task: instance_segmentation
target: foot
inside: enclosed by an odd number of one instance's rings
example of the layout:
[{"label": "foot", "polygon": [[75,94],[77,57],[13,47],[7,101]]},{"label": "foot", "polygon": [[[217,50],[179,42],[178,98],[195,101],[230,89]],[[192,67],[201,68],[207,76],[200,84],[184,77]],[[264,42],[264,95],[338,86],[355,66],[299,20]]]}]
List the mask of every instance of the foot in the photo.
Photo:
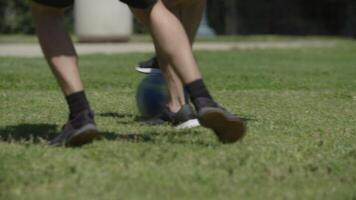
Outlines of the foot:
[{"label": "foot", "polygon": [[192,128],[196,127],[201,125],[200,124],[190,104],[184,104],[179,111],[175,113],[170,111],[168,108],[165,111],[165,116],[170,123],[177,129],[185,129]]},{"label": "foot", "polygon": [[158,62],[156,58],[157,57],[153,57],[149,59],[149,60],[141,62],[134,68],[139,72],[147,74],[150,73],[155,73],[160,72],[160,70]]},{"label": "foot", "polygon": [[198,112],[198,118],[201,125],[207,128],[212,129],[218,138],[220,142],[225,143],[232,143],[242,139],[246,132],[246,125],[244,121],[240,118],[230,113],[223,108],[219,106],[212,100],[208,98],[197,98],[194,103],[196,105]]},{"label": "foot", "polygon": [[90,143],[95,139],[99,137],[99,133],[96,127],[94,120],[94,115],[92,111],[88,110],[84,110],[77,116],[73,119],[69,121],[63,126],[62,131],[60,134],[49,142],[49,146],[57,147],[62,146],[80,146],[85,144]]},{"label": "foot", "polygon": [[147,124],[154,125],[159,125],[167,122],[171,124],[177,129],[188,129],[200,126],[200,124],[194,112],[192,107],[188,104],[184,104],[179,111],[175,113],[170,111],[167,107],[160,116],[150,119],[144,122]]}]

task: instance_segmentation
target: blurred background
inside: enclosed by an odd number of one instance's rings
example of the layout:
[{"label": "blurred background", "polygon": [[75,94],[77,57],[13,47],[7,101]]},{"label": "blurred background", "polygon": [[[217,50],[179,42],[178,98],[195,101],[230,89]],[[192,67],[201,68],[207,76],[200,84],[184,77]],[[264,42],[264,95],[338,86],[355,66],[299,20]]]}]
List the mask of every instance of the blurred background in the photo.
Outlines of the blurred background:
[{"label": "blurred background", "polygon": [[[356,38],[356,0],[208,0],[206,17],[209,25],[218,35],[251,35],[270,34],[293,35],[327,35],[351,37]],[[29,10],[29,2],[26,0],[0,0],[0,34],[34,34],[34,29]],[[69,30],[74,31],[74,9],[69,9],[66,21]],[[136,34],[146,33],[135,21],[133,24],[133,32]]]}]

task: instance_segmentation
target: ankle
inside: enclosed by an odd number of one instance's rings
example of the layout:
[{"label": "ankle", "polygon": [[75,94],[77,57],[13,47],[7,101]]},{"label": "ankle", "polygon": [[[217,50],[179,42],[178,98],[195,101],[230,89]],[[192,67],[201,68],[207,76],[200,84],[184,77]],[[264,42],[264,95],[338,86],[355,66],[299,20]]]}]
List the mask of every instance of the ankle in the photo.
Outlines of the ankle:
[{"label": "ankle", "polygon": [[184,104],[183,104],[176,102],[169,102],[167,106],[170,112],[176,113],[181,109]]},{"label": "ankle", "polygon": [[193,102],[198,98],[203,97],[212,99],[212,98],[202,78],[197,80],[192,82],[186,85],[185,87],[189,94],[192,102]]},{"label": "ankle", "polygon": [[86,110],[89,110],[90,112],[90,108],[89,103],[85,95],[85,93],[84,91],[80,91],[67,96],[66,95],[66,99],[69,109],[70,113],[69,116],[69,120],[72,120],[82,112]]},{"label": "ankle", "polygon": [[218,104],[214,101],[209,92],[207,88],[202,79],[199,79],[195,81],[186,85],[186,89],[189,93],[191,100],[195,107],[198,112],[202,107],[218,107]]}]

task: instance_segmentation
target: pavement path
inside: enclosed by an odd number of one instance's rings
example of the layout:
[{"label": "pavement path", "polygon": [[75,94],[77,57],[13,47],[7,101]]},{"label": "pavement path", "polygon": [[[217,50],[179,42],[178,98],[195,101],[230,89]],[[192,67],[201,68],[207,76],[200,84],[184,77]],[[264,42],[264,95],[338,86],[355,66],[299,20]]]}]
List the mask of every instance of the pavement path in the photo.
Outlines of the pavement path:
[{"label": "pavement path", "polygon": [[[305,41],[281,41],[275,42],[271,41],[259,42],[199,42],[194,45],[194,50],[202,50],[217,51],[234,50],[257,49],[265,49],[276,48],[280,49],[287,48],[319,47],[330,47],[335,46],[335,41],[329,41],[307,40]],[[154,50],[152,43],[93,43],[85,44],[79,43],[75,45],[79,55],[96,54],[110,54],[127,53],[140,52],[144,53],[149,52],[153,52]],[[26,44],[18,43],[14,43],[8,44],[4,43],[0,45],[0,57],[42,57],[42,53],[40,48],[37,43]]]}]

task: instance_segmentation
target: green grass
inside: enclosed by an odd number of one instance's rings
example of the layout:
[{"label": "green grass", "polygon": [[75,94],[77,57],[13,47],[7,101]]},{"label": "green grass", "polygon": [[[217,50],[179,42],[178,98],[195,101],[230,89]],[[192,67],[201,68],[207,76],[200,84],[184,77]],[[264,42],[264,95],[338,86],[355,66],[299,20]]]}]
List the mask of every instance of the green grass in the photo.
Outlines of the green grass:
[{"label": "green grass", "polygon": [[53,137],[67,117],[66,104],[44,60],[39,58],[0,58],[0,167],[0,199],[188,199],[356,199],[356,42],[351,42],[329,48],[277,49],[219,52],[200,52],[196,54],[209,87],[217,100],[231,111],[255,119],[249,122],[249,131],[243,142],[231,145],[220,145],[211,131],[201,128],[185,131],[176,131],[167,125],[155,127],[143,126],[134,120],[138,113],[134,101],[135,89],[143,76],[133,71],[133,64],[150,56],[142,54],[82,56],[80,60],[81,74],[87,89],[87,94],[95,111],[98,125],[105,136],[104,140],[79,148],[50,148],[46,146],[47,139]]}]

